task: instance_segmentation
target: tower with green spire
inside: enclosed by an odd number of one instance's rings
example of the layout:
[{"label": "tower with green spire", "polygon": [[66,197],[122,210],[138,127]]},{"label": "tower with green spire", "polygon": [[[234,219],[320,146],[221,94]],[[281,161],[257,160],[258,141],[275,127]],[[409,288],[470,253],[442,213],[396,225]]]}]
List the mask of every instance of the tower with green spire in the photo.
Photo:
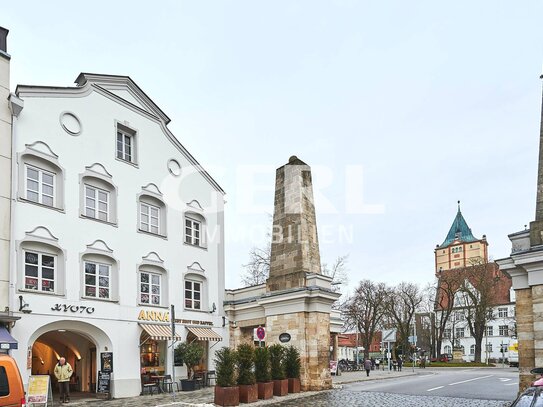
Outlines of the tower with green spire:
[{"label": "tower with green spire", "polygon": [[463,216],[460,207],[460,201],[458,201],[458,210],[456,215],[444,241],[441,245],[436,245],[435,251],[435,260],[436,274],[440,271],[471,266],[473,259],[483,259],[484,263],[488,261],[488,243],[486,239],[486,235],[483,235],[481,239],[475,237]]}]

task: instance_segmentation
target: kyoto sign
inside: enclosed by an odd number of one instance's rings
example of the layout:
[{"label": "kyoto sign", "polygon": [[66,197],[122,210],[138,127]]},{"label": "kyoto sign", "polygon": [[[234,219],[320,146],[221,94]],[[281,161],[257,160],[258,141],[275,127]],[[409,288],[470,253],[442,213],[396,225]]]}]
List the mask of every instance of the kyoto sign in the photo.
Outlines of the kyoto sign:
[{"label": "kyoto sign", "polygon": [[51,309],[53,311],[60,311],[67,312],[69,311],[73,313],[79,313],[81,314],[85,312],[88,314],[92,314],[95,310],[94,307],[90,307],[74,305],[60,304],[56,303]]},{"label": "kyoto sign", "polygon": [[151,311],[141,310],[139,313],[137,320],[148,321],[153,321],[168,322],[170,321],[170,317],[169,312],[161,311]]}]

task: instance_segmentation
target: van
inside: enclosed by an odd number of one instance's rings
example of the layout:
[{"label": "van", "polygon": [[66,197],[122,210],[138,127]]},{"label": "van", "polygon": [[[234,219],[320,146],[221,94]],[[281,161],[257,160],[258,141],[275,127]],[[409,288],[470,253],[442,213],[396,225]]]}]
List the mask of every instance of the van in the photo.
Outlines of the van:
[{"label": "van", "polygon": [[0,407],[26,407],[25,391],[19,369],[14,359],[8,355],[0,354]]}]

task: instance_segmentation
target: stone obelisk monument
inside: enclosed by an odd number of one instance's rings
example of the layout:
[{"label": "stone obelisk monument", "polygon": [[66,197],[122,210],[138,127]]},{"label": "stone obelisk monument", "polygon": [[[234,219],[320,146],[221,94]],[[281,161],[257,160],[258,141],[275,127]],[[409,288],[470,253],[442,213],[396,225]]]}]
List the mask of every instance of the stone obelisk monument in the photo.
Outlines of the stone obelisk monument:
[{"label": "stone obelisk monument", "polygon": [[319,390],[331,388],[332,383],[329,369],[330,317],[331,306],[340,295],[331,291],[331,278],[321,274],[321,268],[310,166],[293,155],[287,164],[277,169],[276,174],[270,272],[266,285],[266,294],[259,302],[265,309],[268,343],[278,343],[280,338],[290,337],[288,345],[292,344],[300,350],[302,365],[301,374],[302,390]]}]

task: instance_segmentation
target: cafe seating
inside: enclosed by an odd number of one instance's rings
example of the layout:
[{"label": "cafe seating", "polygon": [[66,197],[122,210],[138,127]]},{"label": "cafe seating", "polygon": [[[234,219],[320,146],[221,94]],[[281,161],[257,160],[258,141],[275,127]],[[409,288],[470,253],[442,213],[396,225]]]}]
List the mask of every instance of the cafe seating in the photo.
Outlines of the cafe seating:
[{"label": "cafe seating", "polygon": [[213,380],[215,385],[216,379],[216,374],[215,370],[212,370],[207,372],[206,382],[206,386],[210,386],[211,384],[211,380]]},{"label": "cafe seating", "polygon": [[201,389],[205,384],[205,372],[201,371],[194,373],[195,387],[199,388]]},{"label": "cafe seating", "polygon": [[150,376],[146,375],[142,375],[142,395],[144,395],[146,391],[153,396],[155,389],[158,394],[159,390],[158,385],[156,381],[151,380]]},{"label": "cafe seating", "polygon": [[179,391],[179,387],[178,383],[173,381],[171,375],[170,376],[169,374],[164,376],[163,385],[163,391],[166,392],[173,392],[173,387],[175,384],[176,390],[177,391]]}]

